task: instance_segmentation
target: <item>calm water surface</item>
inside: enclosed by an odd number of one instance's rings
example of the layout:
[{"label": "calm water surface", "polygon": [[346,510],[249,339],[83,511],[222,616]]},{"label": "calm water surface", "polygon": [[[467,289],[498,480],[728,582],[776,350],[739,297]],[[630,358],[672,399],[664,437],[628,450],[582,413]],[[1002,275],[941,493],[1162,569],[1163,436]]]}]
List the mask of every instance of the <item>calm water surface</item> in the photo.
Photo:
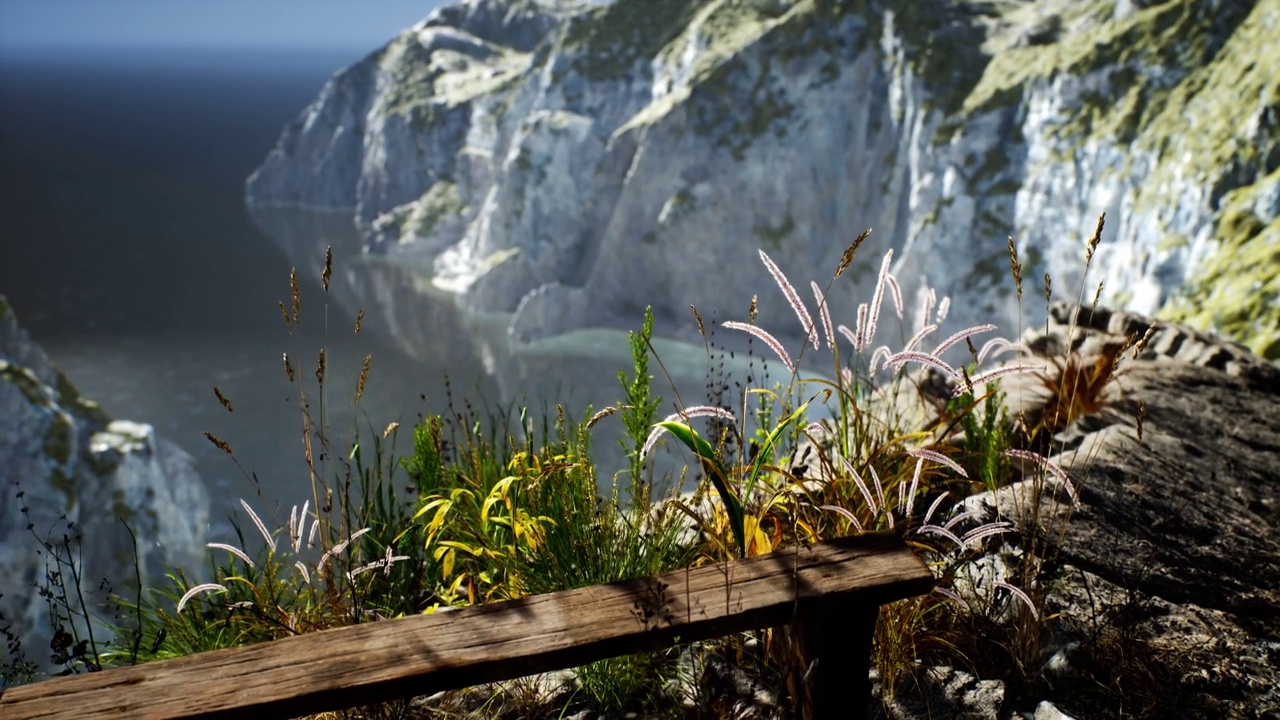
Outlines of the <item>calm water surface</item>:
[{"label": "calm water surface", "polygon": [[[396,420],[410,426],[422,411],[443,409],[447,373],[456,402],[488,407],[563,402],[574,413],[617,401],[617,370],[630,366],[624,334],[586,333],[533,348],[513,349],[505,339],[505,318],[464,316],[446,299],[434,303],[413,290],[416,279],[397,269],[340,256],[329,303],[319,285],[314,251],[328,243],[347,248],[355,238],[348,217],[271,210],[251,221],[243,202],[243,181],[273,146],[280,130],[302,110],[332,73],[360,54],[292,54],[221,51],[113,52],[57,59],[0,57],[0,285],[27,329],[87,397],[98,401],[115,417],[146,422],[193,454],[214,501],[212,537],[226,536],[239,497],[263,504],[241,470],[203,437],[207,430],[230,442],[247,473],[257,473],[268,505],[297,503],[311,494],[302,456],[298,388],[286,380],[280,357],[287,351],[310,379],[320,347],[328,348],[327,424],[343,443],[357,424],[366,435]],[[690,404],[700,403],[707,364],[700,347],[668,346],[663,357]],[[278,302],[289,298],[288,270],[296,262],[302,273],[302,326],[290,334],[280,317]],[[364,355],[375,358],[360,409],[350,402]],[[360,336],[353,334],[355,309],[372,306]],[[616,444],[607,427],[595,446],[607,457]],[[212,391],[217,385],[231,401],[234,413],[224,411]],[[315,387],[310,392],[312,413],[320,413]]]},{"label": "calm water surface", "polygon": [[[291,503],[309,494],[301,447],[297,389],[285,379],[280,356],[286,350],[313,368],[319,347],[328,347],[331,379],[326,416],[345,438],[356,419],[380,429],[395,419],[410,424],[426,407],[439,407],[446,371],[461,394],[495,394],[481,364],[446,347],[428,358],[410,358],[384,335],[353,332],[354,318],[325,300],[317,279],[303,276],[301,329],[289,335],[276,304],[289,298],[289,259],[249,221],[243,202],[243,181],[332,72],[357,59],[359,55],[214,51],[115,52],[67,58],[0,57],[0,285],[27,329],[87,397],[99,401],[112,416],[146,422],[193,454],[216,502],[214,517],[224,520],[238,497],[253,498],[253,486],[202,434],[209,430],[230,442],[245,468],[258,474],[270,500]],[[365,353],[374,355],[373,367],[360,413],[353,412],[349,399]],[[231,401],[235,412],[226,414],[211,391],[216,384]]]}]

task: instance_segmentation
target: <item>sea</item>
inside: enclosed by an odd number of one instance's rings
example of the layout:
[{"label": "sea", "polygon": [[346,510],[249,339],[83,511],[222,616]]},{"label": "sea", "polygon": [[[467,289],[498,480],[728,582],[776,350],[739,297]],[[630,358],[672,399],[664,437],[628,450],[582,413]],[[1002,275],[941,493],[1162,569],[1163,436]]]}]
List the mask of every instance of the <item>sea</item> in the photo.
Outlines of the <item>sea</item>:
[{"label": "sea", "polygon": [[[359,445],[367,462],[374,439],[398,422],[399,431],[385,436],[393,457],[412,451],[412,428],[424,414],[471,411],[478,420],[525,418],[524,427],[533,428],[560,403],[575,418],[616,402],[621,393],[617,372],[631,367],[625,330],[592,331],[517,350],[506,343],[504,318],[464,317],[446,301],[432,302],[403,285],[378,287],[387,273],[338,265],[334,277],[354,277],[370,297],[394,295],[400,300],[370,310],[361,333],[354,332],[360,308],[325,292],[314,263],[305,258],[331,236],[335,246],[352,247],[356,236],[348,216],[270,210],[252,217],[244,201],[244,181],[271,150],[284,127],[298,116],[335,72],[360,59],[363,51],[277,51],[223,48],[121,49],[17,54],[0,48],[0,286],[24,326],[86,398],[97,401],[112,417],[144,422],[191,454],[212,499],[209,540],[230,540],[242,499],[266,516],[288,519],[289,508],[313,496],[303,445],[303,401],[313,427],[325,427],[333,469]],[[714,383],[730,388],[725,357],[711,358],[700,341],[658,344],[665,361],[658,385],[673,376],[686,404],[705,403],[704,389]],[[597,427],[593,454],[602,467],[621,467],[617,416]],[[279,306],[292,306],[290,273],[298,262],[300,323],[286,326]],[[327,354],[324,393],[313,381],[320,348]],[[372,359],[359,404],[352,402],[366,356]],[[659,456],[660,473],[680,473],[679,459]],[[609,493],[614,473],[599,472],[602,491]],[[209,440],[207,432],[230,446],[234,459]],[[296,380],[289,382],[282,358],[288,353]]]},{"label": "sea", "polygon": [[[412,427],[424,412],[444,410],[449,390],[456,404],[496,401],[494,383],[481,366],[448,350],[412,357],[383,334],[355,331],[355,313],[326,297],[320,278],[300,267],[301,323],[294,329],[283,322],[278,303],[292,305],[289,257],[251,221],[244,202],[244,181],[272,148],[282,129],[304,109],[334,72],[359,59],[362,51],[276,51],[224,48],[92,49],[77,53],[0,53],[0,288],[27,330],[82,393],[116,418],[146,422],[192,455],[214,502],[210,537],[225,537],[242,498],[256,506],[289,507],[312,495],[302,446],[301,381],[289,383],[281,359],[290,352],[299,376],[309,378],[324,348],[329,379],[323,400],[313,381],[307,401],[312,420],[332,428],[335,458],[361,440],[366,448],[393,422],[401,423],[397,452],[409,452]],[[353,404],[355,386],[366,356],[373,358],[359,407]],[[207,432],[230,444],[234,460],[210,442]],[[215,386],[230,403],[230,412],[215,395]]]}]

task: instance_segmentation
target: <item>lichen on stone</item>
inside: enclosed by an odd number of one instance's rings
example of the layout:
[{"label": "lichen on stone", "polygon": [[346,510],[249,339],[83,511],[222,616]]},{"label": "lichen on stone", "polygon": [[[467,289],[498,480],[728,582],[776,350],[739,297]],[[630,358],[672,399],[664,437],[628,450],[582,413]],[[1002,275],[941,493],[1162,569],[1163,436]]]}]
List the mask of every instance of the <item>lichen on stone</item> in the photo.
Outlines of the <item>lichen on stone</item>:
[{"label": "lichen on stone", "polygon": [[[892,22],[892,30],[903,42],[903,56],[908,68],[923,80],[928,93],[926,101],[929,107],[952,115],[964,108],[967,99],[981,78],[990,58],[983,47],[984,30],[981,24],[973,22],[967,15],[972,10],[960,3],[937,0],[926,2],[919,0],[885,0],[885,13],[869,13],[876,20],[887,19]],[[873,38],[885,29],[873,26]]]},{"label": "lichen on stone", "polygon": [[60,465],[64,465],[70,461],[75,446],[75,432],[72,419],[66,414],[60,411],[53,413],[49,426],[46,430],[43,448],[44,454]]},{"label": "lichen on stone", "polygon": [[1258,188],[1280,184],[1280,168],[1264,182],[1226,194],[1215,228],[1220,247],[1202,266],[1196,268],[1193,277],[1159,314],[1163,317],[1184,322],[1198,328],[1212,330],[1243,343],[1261,356],[1271,360],[1280,359],[1280,217],[1273,217],[1267,222],[1256,214],[1254,206]]},{"label": "lichen on stone", "polygon": [[563,50],[575,56],[574,70],[590,81],[601,82],[628,77],[634,70],[637,63],[654,59],[659,51],[679,35],[706,0],[617,0],[582,14],[570,20],[563,39]]},{"label": "lichen on stone", "polygon": [[465,210],[465,206],[461,200],[457,185],[447,181],[438,181],[417,200],[398,207],[380,217],[373,226],[376,231],[390,235],[402,243],[412,242],[416,239],[430,237],[438,223],[447,216],[459,214]]},{"label": "lichen on stone", "polygon": [[27,368],[0,359],[0,379],[13,384],[27,399],[33,405],[43,407],[50,406],[53,401],[53,396],[49,389]]}]

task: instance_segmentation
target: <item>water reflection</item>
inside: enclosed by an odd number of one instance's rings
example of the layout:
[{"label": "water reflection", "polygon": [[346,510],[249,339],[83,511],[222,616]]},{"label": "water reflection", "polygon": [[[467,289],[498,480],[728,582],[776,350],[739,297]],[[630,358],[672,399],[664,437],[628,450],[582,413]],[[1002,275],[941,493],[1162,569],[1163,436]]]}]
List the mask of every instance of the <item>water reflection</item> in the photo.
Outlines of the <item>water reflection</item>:
[{"label": "water reflection", "polygon": [[[625,328],[585,328],[557,336],[522,343],[508,334],[509,313],[476,313],[463,308],[455,295],[432,287],[430,264],[419,260],[375,258],[361,255],[350,214],[255,206],[250,213],[256,224],[284,250],[292,262],[315,278],[323,271],[325,248],[332,245],[334,256],[330,294],[346,316],[365,310],[362,326],[411,360],[415,375],[438,380],[450,375],[456,402],[465,398],[478,407],[512,409],[527,405],[537,413],[560,403],[571,415],[580,416],[590,407],[597,409],[617,403],[622,392],[617,371],[631,369],[631,357]],[[747,378],[751,362],[758,376],[762,361],[737,354],[709,360],[705,346],[660,338],[653,344],[686,406],[705,402],[710,368],[717,384],[729,387],[731,395],[739,394],[733,383]],[[601,468],[601,483],[610,482],[613,468],[621,467],[621,452],[617,443],[621,423],[607,421],[597,426],[593,440],[595,459]],[[663,372],[653,363],[655,392],[668,398],[659,412],[672,412],[674,394]],[[659,470],[676,470],[675,460],[668,458]],[[638,315],[631,327],[638,327],[641,319]]]}]

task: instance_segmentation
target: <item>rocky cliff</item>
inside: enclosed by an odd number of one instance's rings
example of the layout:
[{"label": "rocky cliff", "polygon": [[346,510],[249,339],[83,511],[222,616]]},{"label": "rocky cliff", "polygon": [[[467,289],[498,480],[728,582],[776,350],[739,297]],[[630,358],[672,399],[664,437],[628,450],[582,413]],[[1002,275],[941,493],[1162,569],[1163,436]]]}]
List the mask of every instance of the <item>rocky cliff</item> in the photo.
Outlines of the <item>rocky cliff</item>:
[{"label": "rocky cliff", "polygon": [[[1079,503],[1074,509],[1062,491],[1045,491],[1043,477],[1033,471],[1021,482],[970,497],[965,504],[983,518],[1012,520],[1021,538],[1041,537],[1057,554],[1036,581],[1047,586],[1044,612],[1049,626],[1038,639],[1034,663],[1018,672],[977,665],[975,674],[936,667],[924,693],[903,697],[897,717],[1009,717],[1012,710],[1029,714],[1042,699],[1075,717],[1273,717],[1280,708],[1280,419],[1280,370],[1241,346],[1181,324],[1099,308],[1092,311],[1061,302],[1051,307],[1047,324],[1022,337],[1035,359],[1045,359],[1051,369],[1072,351],[1083,366],[1115,359],[1111,349],[1149,333],[1146,345],[1125,353],[1103,395],[1103,406],[1070,425],[1053,440],[1053,461],[1071,474]],[[1036,415],[1049,399],[1039,376],[1024,373],[1003,379],[1007,410],[1015,416]],[[1018,540],[990,545],[984,558],[973,562],[970,592],[980,595],[1003,569],[1018,564]],[[974,646],[1000,642],[1000,629],[991,627]],[[949,396],[946,386],[933,386],[937,401]],[[1059,384],[1060,370],[1047,375]]]},{"label": "rocky cliff", "polygon": [[[0,613],[15,635],[23,639],[27,659],[44,664],[51,632],[48,607],[36,588],[48,585],[47,571],[61,571],[42,553],[41,542],[47,540],[59,545],[71,522],[85,540],[72,543],[86,596],[100,597],[99,585],[105,577],[122,594],[135,582],[135,557],[142,582],[154,585],[168,567],[198,568],[203,560],[203,542],[209,519],[209,499],[190,456],[171,442],[157,436],[150,425],[110,419],[97,404],[83,397],[17,323],[16,315],[0,295],[0,505]],[[136,548],[122,521],[136,537]]]},{"label": "rocky cliff", "polygon": [[[1017,328],[1004,246],[1012,235],[1033,279],[1052,272],[1056,296],[1092,295],[1099,279],[1111,304],[1180,318],[1241,340],[1269,358],[1280,355],[1280,55],[1263,50],[1280,29],[1280,0],[912,0],[617,0],[608,4],[555,0],[469,0],[441,8],[329,82],[246,184],[249,204],[341,210],[354,216],[364,252],[402,265],[473,310],[513,313],[512,331],[520,339],[557,334],[580,324],[608,325],[612,315],[652,304],[659,315],[684,320],[689,305],[736,315],[755,289],[769,286],[753,252],[764,247],[792,278],[825,280],[853,234],[874,226],[869,255],[896,248],[896,273],[952,295],[954,325],[991,321]],[[846,317],[870,292],[870,270],[854,268],[830,292],[833,311]],[[1088,280],[1082,283],[1083,243],[1101,210],[1109,222]],[[782,300],[761,293],[761,322],[777,329],[793,322]],[[1024,321],[1039,320],[1029,302]]]}]

